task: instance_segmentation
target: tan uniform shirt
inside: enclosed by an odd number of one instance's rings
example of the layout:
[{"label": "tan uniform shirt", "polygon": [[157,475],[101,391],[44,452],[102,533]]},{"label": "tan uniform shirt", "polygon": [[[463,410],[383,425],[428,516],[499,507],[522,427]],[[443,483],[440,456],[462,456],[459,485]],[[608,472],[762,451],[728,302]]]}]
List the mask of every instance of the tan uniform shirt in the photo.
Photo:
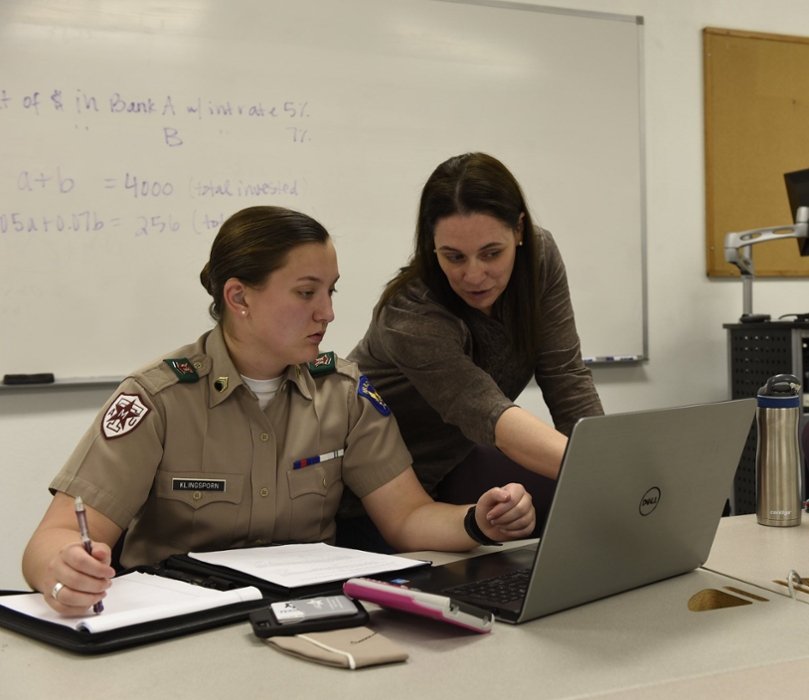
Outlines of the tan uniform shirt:
[{"label": "tan uniform shirt", "polygon": [[[336,359],[336,372],[312,375],[307,365],[289,367],[277,395],[262,412],[254,394],[242,381],[231,360],[219,327],[192,344],[179,349],[167,358],[188,358],[188,375],[181,377],[164,361],[154,361],[124,380],[49,488],[72,496],[81,495],[85,502],[128,530],[121,561],[124,566],[154,563],[171,554],[273,543],[334,541],[334,518],[345,483],[362,498],[403,472],[412,462],[394,419],[352,362]],[[344,449],[344,455],[294,469],[295,462]],[[186,382],[194,367],[200,381]]]}]

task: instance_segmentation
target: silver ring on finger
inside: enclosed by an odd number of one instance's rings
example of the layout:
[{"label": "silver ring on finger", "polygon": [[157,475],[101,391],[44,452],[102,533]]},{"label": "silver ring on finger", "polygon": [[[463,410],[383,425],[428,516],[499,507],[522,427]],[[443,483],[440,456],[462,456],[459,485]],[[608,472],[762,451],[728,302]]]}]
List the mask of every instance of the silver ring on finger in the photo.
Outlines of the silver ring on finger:
[{"label": "silver ring on finger", "polygon": [[51,594],[54,599],[58,601],[58,594],[62,588],[64,588],[63,584],[59,582],[57,582],[54,586],[52,590]]}]

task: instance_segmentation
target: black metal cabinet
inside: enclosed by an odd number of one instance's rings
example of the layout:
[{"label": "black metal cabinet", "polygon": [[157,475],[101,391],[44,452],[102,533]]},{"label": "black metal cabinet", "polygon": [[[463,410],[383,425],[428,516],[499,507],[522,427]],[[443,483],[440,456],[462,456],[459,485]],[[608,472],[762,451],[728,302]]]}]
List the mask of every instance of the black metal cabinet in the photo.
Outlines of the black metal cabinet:
[{"label": "black metal cabinet", "polygon": [[[730,398],[735,399],[756,396],[758,390],[770,376],[781,373],[790,373],[801,379],[803,387],[803,415],[801,427],[805,424],[809,402],[809,382],[806,377],[809,366],[809,322],[777,322],[724,324],[728,333],[728,358]],[[755,464],[757,431],[754,421],[739,463],[730,500],[731,515],[754,513],[756,506]],[[807,481],[804,473],[804,489]]]}]

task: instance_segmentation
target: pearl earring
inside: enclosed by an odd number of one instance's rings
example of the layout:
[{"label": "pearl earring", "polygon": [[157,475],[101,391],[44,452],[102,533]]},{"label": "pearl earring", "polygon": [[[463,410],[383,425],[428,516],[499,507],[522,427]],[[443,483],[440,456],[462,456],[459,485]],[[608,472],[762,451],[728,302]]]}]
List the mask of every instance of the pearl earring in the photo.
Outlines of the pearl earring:
[{"label": "pearl earring", "polygon": [[247,313],[246,310],[242,310],[241,313],[242,316],[246,316]]}]

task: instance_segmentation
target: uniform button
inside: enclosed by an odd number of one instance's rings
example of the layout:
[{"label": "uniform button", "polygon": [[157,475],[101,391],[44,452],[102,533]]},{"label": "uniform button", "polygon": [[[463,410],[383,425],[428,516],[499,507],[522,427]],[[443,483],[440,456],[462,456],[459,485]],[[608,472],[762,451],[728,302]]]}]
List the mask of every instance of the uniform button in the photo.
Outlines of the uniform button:
[{"label": "uniform button", "polygon": [[269,493],[269,489],[265,487],[260,490],[260,494],[263,498],[264,497],[268,496]]},{"label": "uniform button", "polygon": [[200,500],[202,497],[202,493],[199,491],[195,491],[193,494],[193,499],[196,500]]},{"label": "uniform button", "polygon": [[261,441],[265,442],[269,440],[269,434],[265,432],[266,433],[262,433],[260,436]]},{"label": "uniform button", "polygon": [[327,480],[325,477],[323,480],[323,484],[324,488],[327,488],[328,484],[327,485]]},{"label": "uniform button", "polygon": [[194,366],[196,369],[200,369],[202,366],[202,362],[196,362],[195,361]]}]

